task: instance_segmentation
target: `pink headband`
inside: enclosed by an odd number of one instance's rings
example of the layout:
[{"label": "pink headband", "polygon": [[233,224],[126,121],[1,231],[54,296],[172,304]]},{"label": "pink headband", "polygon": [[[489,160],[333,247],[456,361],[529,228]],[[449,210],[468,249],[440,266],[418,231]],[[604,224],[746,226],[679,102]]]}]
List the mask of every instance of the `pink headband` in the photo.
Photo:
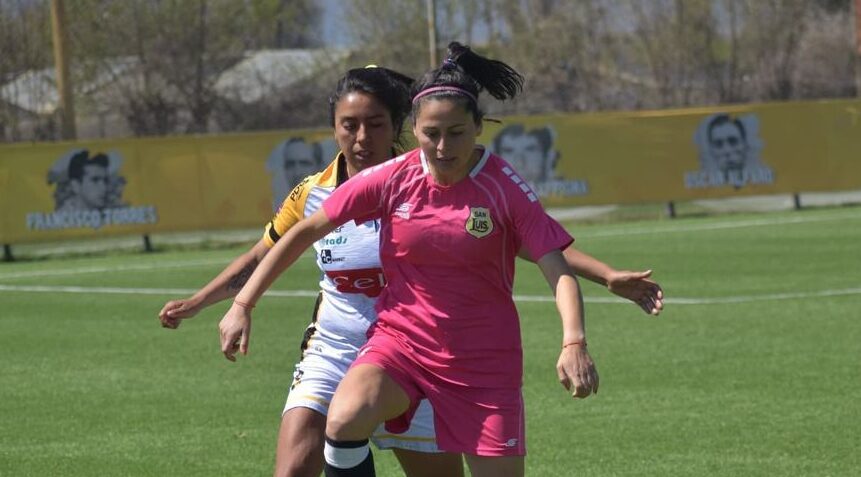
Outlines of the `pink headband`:
[{"label": "pink headband", "polygon": [[464,89],[454,86],[438,86],[425,89],[416,95],[412,100],[413,104],[417,103],[419,99],[430,94],[438,92],[452,92],[464,95],[471,99],[473,102],[477,103],[477,97]]}]

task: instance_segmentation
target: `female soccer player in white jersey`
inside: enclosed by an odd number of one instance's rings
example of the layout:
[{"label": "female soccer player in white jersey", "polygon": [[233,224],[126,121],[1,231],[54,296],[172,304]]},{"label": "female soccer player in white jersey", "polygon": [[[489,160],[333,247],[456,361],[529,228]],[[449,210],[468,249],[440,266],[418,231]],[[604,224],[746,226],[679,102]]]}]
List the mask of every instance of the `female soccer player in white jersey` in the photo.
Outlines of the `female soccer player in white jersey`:
[{"label": "female soccer player in white jersey", "polygon": [[[302,357],[295,370],[294,379],[283,413],[276,454],[275,476],[318,476],[323,468],[324,431],[328,406],[338,384],[366,340],[366,330],[376,319],[374,304],[383,284],[379,258],[379,222],[370,221],[360,224],[346,224],[316,243],[317,263],[323,273],[320,280],[321,293],[302,344]],[[385,68],[370,67],[350,70],[339,82],[330,100],[331,118],[340,152],[326,169],[303,180],[285,199],[278,213],[266,227],[263,238],[250,250],[239,257],[207,285],[190,298],[167,302],[158,316],[165,327],[176,328],[183,318],[189,318],[207,306],[235,295],[280,236],[303,218],[313,213],[334,190],[361,170],[381,163],[393,156],[392,151],[411,108],[409,90],[411,79]],[[460,454],[440,453],[436,445],[430,407],[425,400],[410,430],[398,434],[379,432],[373,439],[380,448],[393,448],[407,476],[462,476],[463,470]]]},{"label": "female soccer player in white jersey", "polygon": [[[520,252],[536,261],[555,294],[563,328],[561,353],[557,365],[560,382],[577,397],[585,397],[598,390],[598,377],[586,347],[580,290],[561,252],[574,241],[562,227],[545,214],[535,195],[504,160],[475,145],[483,115],[476,102],[479,91],[486,90],[499,100],[513,97],[520,89],[523,78],[506,64],[482,57],[454,42],[442,68],[430,72],[413,87],[413,127],[420,147],[386,163],[367,169],[335,191],[316,212],[290,229],[260,263],[220,323],[222,351],[228,359],[247,351],[252,307],[277,276],[309,246],[343,225],[381,221],[380,255],[387,282],[377,302],[378,320],[369,328],[369,339],[342,381],[329,408],[325,454],[327,475],[375,475],[367,440],[382,421],[393,432],[406,430],[424,398],[434,407],[437,443],[441,449],[465,454],[473,476],[523,475],[525,454],[524,409],[521,393],[522,359],[518,318],[512,297],[514,257]],[[648,312],[658,313],[661,303],[659,287],[650,284],[636,301]],[[642,273],[628,281],[650,283]]]}]

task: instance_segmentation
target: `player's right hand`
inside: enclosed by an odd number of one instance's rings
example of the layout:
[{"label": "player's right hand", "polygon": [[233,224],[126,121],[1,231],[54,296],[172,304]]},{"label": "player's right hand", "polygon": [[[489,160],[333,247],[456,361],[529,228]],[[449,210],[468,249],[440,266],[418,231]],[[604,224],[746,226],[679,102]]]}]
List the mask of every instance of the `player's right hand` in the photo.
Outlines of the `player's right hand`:
[{"label": "player's right hand", "polygon": [[597,371],[593,361],[587,350],[584,343],[563,348],[557,363],[557,373],[560,383],[568,390],[572,392],[572,397],[577,398],[585,398],[592,394],[597,394],[599,385],[599,379]]},{"label": "player's right hand", "polygon": [[237,352],[247,355],[251,328],[251,315],[249,309],[234,303],[224,316],[219,324],[219,329],[221,345],[221,350],[227,360],[236,361],[236,354]]},{"label": "player's right hand", "polygon": [[190,318],[196,315],[200,309],[199,305],[195,300],[188,298],[189,299],[172,300],[167,302],[163,307],[159,313],[159,319],[163,327],[171,329],[177,329],[183,319]]}]

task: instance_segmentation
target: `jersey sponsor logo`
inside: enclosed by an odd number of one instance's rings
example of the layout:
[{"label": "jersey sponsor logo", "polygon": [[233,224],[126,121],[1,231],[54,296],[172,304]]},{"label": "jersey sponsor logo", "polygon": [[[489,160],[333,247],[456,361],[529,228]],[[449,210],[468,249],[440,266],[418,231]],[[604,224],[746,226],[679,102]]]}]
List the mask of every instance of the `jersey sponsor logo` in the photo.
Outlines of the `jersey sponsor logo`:
[{"label": "jersey sponsor logo", "polygon": [[341,262],[346,261],[345,257],[333,257],[331,250],[327,249],[323,249],[320,253],[320,259],[321,263],[325,264],[329,264]]},{"label": "jersey sponsor logo", "polygon": [[395,210],[394,215],[406,220],[410,219],[410,211],[413,205],[409,203],[401,203]]},{"label": "jersey sponsor logo", "polygon": [[482,238],[488,235],[493,231],[494,225],[492,221],[489,209],[482,207],[470,207],[470,214],[466,222],[465,226],[467,233],[477,238]]},{"label": "jersey sponsor logo", "polygon": [[[289,196],[289,201],[295,202],[301,194],[306,184],[310,181],[311,177],[306,177],[292,190]],[[279,210],[280,212],[280,207]]]},{"label": "jersey sponsor logo", "polygon": [[335,285],[338,291],[343,293],[362,294],[371,297],[377,297],[385,286],[386,282],[381,268],[369,268],[365,269],[330,271],[325,271],[326,275]]},{"label": "jersey sponsor logo", "polygon": [[325,237],[318,242],[323,246],[336,246],[345,245],[348,239],[344,236],[339,236],[335,237]]}]

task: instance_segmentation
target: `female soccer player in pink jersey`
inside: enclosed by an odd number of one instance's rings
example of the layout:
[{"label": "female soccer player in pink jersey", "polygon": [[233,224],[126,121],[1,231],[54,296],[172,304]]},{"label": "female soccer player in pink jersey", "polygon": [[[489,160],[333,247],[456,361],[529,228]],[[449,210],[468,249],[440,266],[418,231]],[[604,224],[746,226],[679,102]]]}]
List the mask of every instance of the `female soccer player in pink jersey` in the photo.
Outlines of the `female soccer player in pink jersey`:
[{"label": "female soccer player in pink jersey", "polygon": [[[377,319],[374,304],[383,284],[379,254],[379,226],[375,221],[362,224],[346,224],[315,244],[318,266],[322,272],[320,282],[321,293],[302,344],[302,356],[296,368],[282,417],[276,454],[275,477],[317,477],[323,469],[324,430],[329,403],[340,381],[366,341],[367,328]],[[327,168],[302,180],[285,199],[278,212],[266,228],[261,240],[192,297],[168,302],[158,316],[166,328],[177,328],[183,319],[191,317],[205,307],[236,294],[259,263],[286,232],[303,218],[315,212],[326,198],[360,171],[391,158],[394,144],[411,109],[409,86],[411,79],[385,68],[370,67],[350,70],[338,83],[330,100],[330,114],[340,152]],[[372,438],[379,448],[392,448],[408,477],[463,476],[461,455],[440,452],[436,445],[431,408],[425,400],[410,428],[403,433],[376,432]]]},{"label": "female soccer player in pink jersey", "polygon": [[577,397],[585,397],[598,390],[598,375],[586,348],[581,292],[561,252],[574,241],[564,229],[546,215],[532,190],[504,160],[475,145],[483,116],[476,98],[482,89],[499,99],[513,98],[522,86],[522,77],[505,63],[483,57],[454,42],[442,68],[430,72],[413,86],[413,126],[420,148],[364,171],[334,192],[317,212],[290,229],[266,257],[237,296],[220,325],[223,353],[231,359],[237,350],[246,353],[253,305],[275,278],[311,244],[344,223],[381,220],[380,255],[387,282],[377,302],[378,320],[369,330],[369,340],[339,386],[328,412],[326,453],[326,475],[374,475],[367,439],[380,422],[386,421],[388,430],[399,431],[407,427],[421,399],[428,399],[434,407],[437,443],[445,451],[464,453],[474,476],[523,475],[525,454],[524,409],[521,393],[522,359],[518,318],[512,295],[515,256],[521,252],[536,262],[553,290],[562,322],[562,349],[557,365],[560,382]]}]

